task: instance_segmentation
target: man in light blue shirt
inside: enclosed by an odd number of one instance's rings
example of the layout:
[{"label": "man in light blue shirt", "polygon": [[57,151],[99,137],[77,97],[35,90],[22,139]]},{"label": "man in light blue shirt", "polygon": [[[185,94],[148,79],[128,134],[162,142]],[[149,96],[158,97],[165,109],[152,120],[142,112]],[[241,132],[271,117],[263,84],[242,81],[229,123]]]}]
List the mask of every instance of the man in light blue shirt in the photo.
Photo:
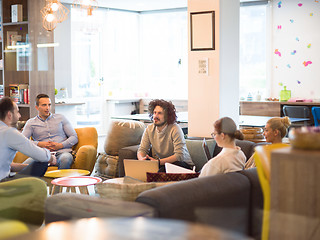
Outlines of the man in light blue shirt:
[{"label": "man in light blue shirt", "polygon": [[[56,152],[57,163],[58,169],[66,169],[70,168],[73,162],[72,149],[73,145],[77,144],[78,140],[77,134],[74,129],[70,123],[63,115],[59,114],[53,114],[50,112],[51,108],[51,101],[48,95],[44,94],[39,94],[36,98],[36,108],[38,112],[37,116],[33,118],[28,120],[24,126],[22,134],[28,138],[32,137],[35,144],[40,147],[46,148],[52,152]],[[29,163],[34,160],[30,158],[23,163]]]},{"label": "man in light blue shirt", "polygon": [[[8,97],[5,97],[0,100],[0,170],[0,181],[7,180],[11,171],[20,173],[15,175],[20,177],[25,175],[38,176],[38,177],[43,176],[47,169],[49,163],[55,164],[55,157],[51,156],[50,152],[46,149],[41,148],[35,145],[28,139],[24,136],[15,128],[12,126],[15,126],[20,117],[18,106]],[[29,165],[25,164],[17,163],[12,162],[14,158],[17,151],[19,151],[26,155],[31,157],[37,161]]]}]

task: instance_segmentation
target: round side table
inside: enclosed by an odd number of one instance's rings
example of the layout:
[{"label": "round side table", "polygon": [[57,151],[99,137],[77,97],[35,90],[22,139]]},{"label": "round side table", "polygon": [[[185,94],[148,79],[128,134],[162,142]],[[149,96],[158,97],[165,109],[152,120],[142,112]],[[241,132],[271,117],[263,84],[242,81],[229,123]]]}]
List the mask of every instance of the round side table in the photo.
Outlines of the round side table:
[{"label": "round side table", "polygon": [[73,176],[71,177],[64,177],[55,179],[51,181],[52,186],[53,185],[51,193],[51,195],[53,195],[55,191],[55,186],[60,186],[60,191],[58,192],[63,192],[63,187],[67,187],[66,192],[71,192],[69,191],[76,193],[76,188],[78,188],[81,194],[89,194],[87,187],[91,185],[94,185],[101,182],[102,180],[101,178],[88,176]]},{"label": "round side table", "polygon": [[[70,177],[77,176],[86,176],[90,174],[90,171],[81,169],[61,169],[59,170],[47,171],[45,174],[43,179],[46,181],[48,188],[48,194],[52,194],[52,187],[53,185],[51,184],[52,178]],[[57,194],[60,190],[56,188],[56,192]]]}]

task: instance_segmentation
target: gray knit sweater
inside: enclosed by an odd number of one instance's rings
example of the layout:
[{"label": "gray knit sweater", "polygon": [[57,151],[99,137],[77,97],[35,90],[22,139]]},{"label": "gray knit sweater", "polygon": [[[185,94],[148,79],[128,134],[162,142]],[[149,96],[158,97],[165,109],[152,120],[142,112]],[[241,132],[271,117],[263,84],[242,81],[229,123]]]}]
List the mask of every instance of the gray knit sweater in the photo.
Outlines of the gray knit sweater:
[{"label": "gray knit sweater", "polygon": [[185,142],[184,136],[182,130],[178,124],[174,123],[166,126],[161,132],[158,132],[155,125],[153,124],[148,125],[142,137],[138,152],[142,152],[148,154],[152,146],[152,157],[157,158],[165,158],[170,156],[175,155],[178,161],[183,161],[192,166],[195,164],[192,161]]}]

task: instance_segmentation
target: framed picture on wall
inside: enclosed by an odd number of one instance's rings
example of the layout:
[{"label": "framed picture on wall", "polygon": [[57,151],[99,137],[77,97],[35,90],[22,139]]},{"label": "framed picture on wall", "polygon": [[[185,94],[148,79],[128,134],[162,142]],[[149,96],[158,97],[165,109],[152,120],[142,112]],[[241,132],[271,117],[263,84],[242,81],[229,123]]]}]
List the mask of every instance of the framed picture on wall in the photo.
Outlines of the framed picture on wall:
[{"label": "framed picture on wall", "polygon": [[191,47],[191,51],[216,50],[215,49],[215,11],[206,11],[202,12],[194,12],[190,13],[190,19]]}]

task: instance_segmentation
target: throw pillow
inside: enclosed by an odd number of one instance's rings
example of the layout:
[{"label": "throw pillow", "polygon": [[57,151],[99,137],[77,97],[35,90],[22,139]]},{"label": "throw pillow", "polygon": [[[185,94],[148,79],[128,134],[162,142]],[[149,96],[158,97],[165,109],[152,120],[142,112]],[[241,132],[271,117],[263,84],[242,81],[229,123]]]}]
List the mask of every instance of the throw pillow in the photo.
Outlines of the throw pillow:
[{"label": "throw pillow", "polygon": [[145,127],[144,123],[137,121],[136,121],[135,121],[113,120],[115,121],[112,121],[107,134],[104,147],[105,151],[106,154],[115,156],[118,155],[120,149],[124,147],[140,144],[141,138],[143,133],[145,129]]},{"label": "throw pillow", "polygon": [[163,182],[174,181],[178,181],[190,179],[195,178],[199,176],[199,173],[166,173],[162,172],[156,173],[147,172],[147,182]]}]

